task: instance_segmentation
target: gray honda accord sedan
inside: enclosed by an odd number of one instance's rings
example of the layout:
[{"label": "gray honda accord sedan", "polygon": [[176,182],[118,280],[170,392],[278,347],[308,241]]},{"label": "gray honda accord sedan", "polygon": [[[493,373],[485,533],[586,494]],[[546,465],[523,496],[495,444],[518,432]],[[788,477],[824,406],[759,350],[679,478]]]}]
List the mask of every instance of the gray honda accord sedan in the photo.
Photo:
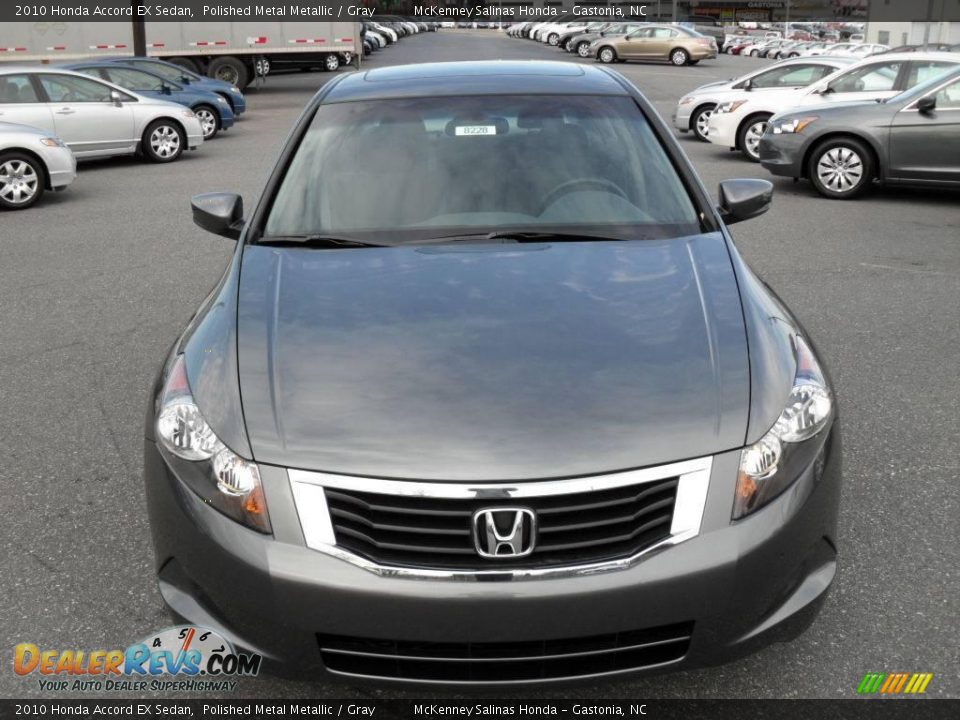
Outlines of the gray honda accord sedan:
[{"label": "gray honda accord sedan", "polygon": [[766,180],[725,180],[716,207],[661,118],[635,87],[609,68],[544,62],[476,62],[393,67],[341,75],[317,92],[290,135],[261,199],[247,215],[238,196],[216,192],[193,198],[193,217],[202,228],[238,241],[231,264],[167,357],[153,390],[146,423],[145,480],[160,591],[175,617],[219,632],[281,671],[382,681],[476,684],[536,683],[715,664],[798,634],[812,621],[834,577],[841,452],[835,396],[814,344],[784,304],[745,264],[725,227],[768,210],[772,187]]}]

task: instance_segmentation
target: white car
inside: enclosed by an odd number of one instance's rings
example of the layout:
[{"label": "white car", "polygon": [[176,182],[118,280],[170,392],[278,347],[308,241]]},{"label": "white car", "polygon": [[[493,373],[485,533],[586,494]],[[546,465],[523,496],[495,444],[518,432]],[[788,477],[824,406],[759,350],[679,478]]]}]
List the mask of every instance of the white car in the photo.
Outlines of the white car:
[{"label": "white car", "polygon": [[9,210],[24,209],[36,203],[46,190],[63,190],[76,179],[76,159],[72,152],[60,138],[41,129],[8,122],[0,122],[0,208]]},{"label": "white car", "polygon": [[731,80],[708,83],[681,97],[672,116],[674,126],[682,132],[692,132],[697,139],[706,141],[711,114],[717,105],[733,97],[739,97],[748,92],[751,97],[779,91],[789,88],[802,88],[814,83],[839,69],[853,64],[855,60],[851,58],[818,57],[814,58],[799,58],[784,60]]},{"label": "white car", "polygon": [[186,148],[195,149],[203,142],[203,132],[200,121],[190,109],[175,103],[144,97],[116,85],[75,72],[48,66],[0,66],[0,121],[14,122],[39,128],[62,139],[79,159],[141,153],[149,160],[160,163],[175,161]]},{"label": "white car", "polygon": [[871,57],[844,68],[805,88],[759,94],[743,91],[726,99],[716,107],[710,117],[707,138],[711,143],[739,150],[748,160],[759,162],[758,145],[769,119],[774,115],[798,107],[847,101],[881,100],[895,95],[960,64],[960,54],[939,52],[938,53],[888,53]]},{"label": "white car", "polygon": [[889,46],[883,44],[861,43],[856,45],[845,53],[846,55],[860,59],[891,50]]},{"label": "white car", "polygon": [[845,54],[855,47],[856,43],[844,42],[846,43],[827,43],[821,48],[814,49],[809,51],[807,56],[830,55],[836,56]]}]

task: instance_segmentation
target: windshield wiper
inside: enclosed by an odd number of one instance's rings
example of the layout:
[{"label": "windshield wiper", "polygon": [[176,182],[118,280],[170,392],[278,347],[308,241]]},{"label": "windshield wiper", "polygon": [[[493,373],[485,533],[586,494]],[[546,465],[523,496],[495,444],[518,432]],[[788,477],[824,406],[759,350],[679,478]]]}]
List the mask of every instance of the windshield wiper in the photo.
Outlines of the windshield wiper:
[{"label": "windshield wiper", "polygon": [[496,240],[513,241],[518,243],[533,242],[579,242],[602,241],[626,241],[637,238],[618,237],[576,232],[531,231],[521,230],[504,230],[485,233],[471,234],[467,233],[436,237],[430,240]]},{"label": "windshield wiper", "polygon": [[365,241],[341,236],[315,234],[313,235],[292,235],[263,237],[256,244],[271,246],[306,246],[318,248],[346,248],[369,247],[389,247],[391,244]]}]

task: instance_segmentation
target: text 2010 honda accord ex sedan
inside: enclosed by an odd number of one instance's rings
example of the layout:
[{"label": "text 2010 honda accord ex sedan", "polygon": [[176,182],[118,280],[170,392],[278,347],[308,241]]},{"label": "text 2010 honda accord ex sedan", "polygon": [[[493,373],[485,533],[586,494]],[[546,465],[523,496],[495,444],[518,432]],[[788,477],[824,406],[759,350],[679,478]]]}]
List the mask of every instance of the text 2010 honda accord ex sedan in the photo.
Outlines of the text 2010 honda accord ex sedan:
[{"label": "text 2010 honda accord ex sedan", "polygon": [[317,93],[293,131],[261,200],[247,217],[236,195],[212,194],[194,198],[193,216],[202,227],[239,241],[229,269],[170,353],[155,388],[147,422],[146,485],[161,593],[174,613],[301,673],[410,681],[470,683],[541,682],[716,663],[800,631],[810,621],[834,575],[840,448],[834,395],[813,344],[787,309],[744,264],[724,226],[767,210],[772,186],[761,179],[722,182],[717,210],[654,108],[623,77],[604,68],[530,61],[396,66],[340,76]]}]

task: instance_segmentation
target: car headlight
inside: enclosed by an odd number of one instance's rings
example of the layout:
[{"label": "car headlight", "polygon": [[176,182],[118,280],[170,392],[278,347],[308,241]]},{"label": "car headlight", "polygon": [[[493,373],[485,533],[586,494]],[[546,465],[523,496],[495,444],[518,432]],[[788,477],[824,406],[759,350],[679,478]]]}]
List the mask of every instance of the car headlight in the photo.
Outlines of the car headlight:
[{"label": "car headlight", "polygon": [[806,127],[813,122],[818,119],[818,116],[805,116],[807,117],[789,118],[775,121],[770,123],[769,129],[773,134],[796,133],[800,133]]},{"label": "car headlight", "polygon": [[737,110],[741,106],[747,102],[747,100],[739,100],[735,101],[731,101],[720,104],[715,111],[715,113],[731,113]]},{"label": "car headlight", "polygon": [[811,350],[800,336],[795,336],[794,341],[797,368],[794,381],[784,409],[772,428],[758,441],[742,450],[732,516],[734,520],[742,518],[767,504],[790,486],[816,457],[822,443],[813,440],[828,426],[833,414],[833,397],[822,372]]},{"label": "car headlight", "polygon": [[258,468],[256,464],[237,455],[220,440],[204,419],[190,391],[183,355],[178,355],[169,370],[159,398],[155,432],[161,445],[172,457],[170,461],[180,479],[209,504],[227,516],[259,532],[271,533],[271,526]]},{"label": "car headlight", "polygon": [[694,98],[690,96],[685,96],[680,99],[678,104],[681,105],[686,105],[692,103],[694,100]]},{"label": "car headlight", "polygon": [[182,116],[189,119],[191,118],[195,118],[196,117],[194,112],[190,109],[182,111]]},{"label": "car headlight", "polygon": [[44,137],[40,139],[40,143],[45,146],[50,147],[66,147],[64,142],[58,138],[54,137]]},{"label": "car headlight", "polygon": [[241,92],[238,86],[231,86],[230,89],[231,92],[239,94]]},{"label": "car headlight", "polygon": [[227,105],[228,104],[226,100],[222,97],[218,96],[216,99],[217,102],[223,105]]}]

